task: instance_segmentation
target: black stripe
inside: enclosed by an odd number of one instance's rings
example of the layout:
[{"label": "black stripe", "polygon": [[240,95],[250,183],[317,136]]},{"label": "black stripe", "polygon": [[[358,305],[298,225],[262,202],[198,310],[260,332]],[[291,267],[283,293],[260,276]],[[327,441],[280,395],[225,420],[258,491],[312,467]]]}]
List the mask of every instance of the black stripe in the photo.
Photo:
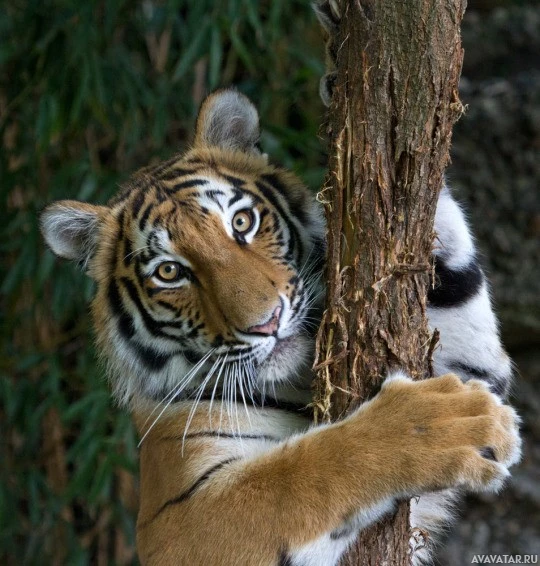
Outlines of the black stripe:
[{"label": "black stripe", "polygon": [[225,195],[224,191],[212,189],[214,190],[206,190],[203,195],[209,198],[216,203],[220,210],[223,212],[223,207],[219,201],[217,197],[220,196],[225,196]]},{"label": "black stripe", "polygon": [[236,188],[242,188],[246,183],[246,181],[240,178],[234,176],[221,173],[221,176],[225,179],[230,183]]},{"label": "black stripe", "polygon": [[120,280],[127,292],[131,300],[134,304],[141,317],[148,332],[155,336],[167,338],[167,334],[163,333],[160,326],[148,313],[143,305],[136,288],[132,281],[126,277],[122,277]]},{"label": "black stripe", "polygon": [[166,187],[165,189],[169,194],[174,193],[180,190],[205,185],[209,183],[209,181],[205,179],[190,179],[192,180],[187,180],[176,184],[171,187]]},{"label": "black stripe", "polygon": [[173,356],[161,353],[148,347],[143,346],[137,343],[131,342],[130,345],[143,363],[149,371],[161,371],[164,367]]},{"label": "black stripe", "polygon": [[171,356],[160,353],[150,348],[131,341],[135,333],[135,328],[133,318],[124,308],[120,293],[117,285],[115,281],[111,279],[108,289],[108,298],[111,309],[117,319],[118,325],[118,329],[123,338],[128,341],[129,345],[140,360],[146,367],[149,371],[159,371],[166,365]]},{"label": "black stripe", "polygon": [[174,313],[175,315],[180,316],[181,309],[179,310],[178,308],[171,304],[167,302],[162,300],[157,300],[157,304],[166,309]]},{"label": "black stripe", "polygon": [[510,382],[506,379],[502,379],[498,378],[486,370],[458,362],[453,362],[449,367],[459,375],[466,374],[465,377],[471,377],[486,382],[493,393],[503,397],[508,393]]},{"label": "black stripe", "polygon": [[204,192],[204,195],[207,196],[213,200],[216,200],[215,196],[225,196],[225,194],[223,191],[216,189],[209,189]]},{"label": "black stripe", "polygon": [[[118,216],[117,222],[118,224],[118,232],[116,236],[116,241],[119,242],[123,241],[124,237],[124,222],[126,213],[126,209],[124,207],[120,212]],[[116,253],[114,256],[114,267],[116,267]]]},{"label": "black stripe", "polygon": [[127,236],[124,236],[124,256],[123,258],[124,266],[129,266],[129,265],[132,260],[132,255],[133,251],[131,238]]},{"label": "black stripe", "polygon": [[262,434],[235,434],[223,432],[211,431],[203,431],[199,432],[189,433],[185,435],[171,436],[160,438],[161,441],[165,440],[169,441],[178,440],[200,438],[212,438],[243,439],[255,439],[266,440],[274,442],[278,442],[282,439],[274,436]]},{"label": "black stripe", "polygon": [[224,338],[221,334],[217,334],[214,338],[211,345],[212,345],[213,348],[216,348],[221,346],[225,343]]},{"label": "black stripe", "polygon": [[295,244],[298,251],[298,258],[303,257],[303,248],[298,230],[280,205],[271,188],[261,182],[257,181],[256,186],[277,211],[289,229],[291,244],[294,249]]},{"label": "black stripe", "polygon": [[274,408],[290,412],[301,413],[307,416],[313,416],[313,407],[300,403],[289,402],[275,399],[268,396],[262,397],[259,395],[254,395],[253,398],[246,399],[246,403],[255,407],[268,408]]},{"label": "black stripe", "polygon": [[262,175],[262,178],[269,184],[277,190],[288,203],[291,213],[303,224],[307,223],[307,218],[303,200],[293,201],[291,192],[287,188],[285,184],[279,179],[278,175],[274,173],[275,174],[268,174]]},{"label": "black stripe", "polygon": [[130,205],[131,213],[132,213],[132,217],[136,217],[136,216],[139,212],[144,202],[145,195],[143,191],[141,189],[136,195]]},{"label": "black stripe", "polygon": [[358,528],[351,524],[346,524],[330,532],[330,539],[333,540],[339,540],[339,539],[351,536],[354,532],[358,530]]},{"label": "black stripe", "polygon": [[[262,203],[264,202],[262,198],[257,194],[250,190],[245,187],[242,187],[241,192],[242,195],[248,195],[252,198],[254,203]],[[235,194],[237,194],[236,190],[235,189]]]},{"label": "black stripe", "polygon": [[489,386],[492,392],[497,395],[504,399],[506,398],[509,392],[510,386],[510,380],[497,378],[489,382]]},{"label": "black stripe", "polygon": [[145,326],[148,331],[155,336],[167,338],[180,341],[178,337],[170,335],[163,331],[164,327],[183,329],[183,323],[179,322],[159,322],[152,318],[142,303],[135,285],[128,277],[122,277],[120,280],[127,291],[130,298],[134,304],[142,318]]},{"label": "black stripe", "polygon": [[161,184],[157,185],[155,185],[155,200],[156,200],[158,204],[160,204],[170,199],[169,195],[166,191],[165,187]]},{"label": "black stripe", "polygon": [[152,200],[147,206],[141,216],[139,222],[139,227],[140,231],[144,231],[144,229],[148,220],[150,214],[154,206],[154,202]]},{"label": "black stripe", "polygon": [[157,177],[161,173],[170,168],[179,161],[179,156],[177,155],[173,157],[152,167],[152,166],[148,167],[144,172],[150,175]]},{"label": "black stripe", "polygon": [[450,368],[458,373],[462,372],[474,377],[474,378],[483,380],[487,380],[490,378],[490,374],[488,371],[478,368],[467,365],[460,362],[456,362],[451,364]]},{"label": "black stripe", "polygon": [[191,157],[186,159],[185,158],[185,162],[193,164],[205,164],[205,161],[199,157]]},{"label": "black stripe", "polygon": [[278,566],[293,566],[292,560],[285,550],[281,550],[278,559]]},{"label": "black stripe", "polygon": [[193,326],[193,328],[186,334],[186,338],[194,338],[198,336],[201,329],[205,328],[205,324],[206,323],[202,322],[197,325]]},{"label": "black stripe", "polygon": [[[138,255],[134,260],[134,271],[140,288],[143,290],[148,277],[143,269],[147,269],[147,265],[142,266],[141,259]],[[149,292],[147,296],[152,296]],[[150,288],[147,290],[151,290],[154,288]]]},{"label": "black stripe", "polygon": [[435,258],[435,287],[428,290],[428,301],[431,306],[436,307],[453,307],[462,304],[478,293],[483,281],[483,274],[479,265],[476,260],[472,260],[468,266],[458,269],[450,269],[442,259]]},{"label": "black stripe", "polygon": [[179,504],[185,501],[194,494],[194,492],[214,474],[228,464],[240,458],[234,457],[221,462],[212,467],[196,480],[194,484],[184,492],[175,498],[169,500],[161,506],[159,510],[155,514],[153,518],[154,519],[168,507],[174,505]]},{"label": "black stripe", "polygon": [[[303,415],[313,417],[313,408],[302,403],[298,403],[283,401],[267,396],[262,397],[261,395],[256,393],[250,394],[244,396],[245,404],[256,408],[273,409],[277,409],[289,412],[300,413]],[[209,391],[201,396],[200,400],[211,400],[212,395]],[[237,394],[241,399],[241,391],[237,388]],[[178,401],[182,401],[186,399],[178,399]]]},{"label": "black stripe", "polygon": [[[242,405],[245,401],[245,404],[256,408],[269,409],[276,409],[298,414],[313,418],[313,407],[307,406],[303,403],[298,403],[280,400],[274,398],[267,395],[263,396],[258,393],[244,393],[243,399],[241,390],[237,387],[237,398],[243,401],[236,404]],[[201,401],[210,401],[213,397],[212,391],[205,391],[198,400]],[[179,395],[171,402],[185,402],[187,398],[186,395]],[[154,397],[156,401],[160,401],[160,398]],[[216,398],[221,402],[223,397]],[[181,353],[185,356],[185,352]],[[185,392],[189,396],[189,392]]]},{"label": "black stripe", "polygon": [[193,174],[198,170],[194,169],[192,170],[180,168],[175,168],[165,171],[158,176],[158,181],[171,181],[176,179],[179,177]]},{"label": "black stripe", "polygon": [[125,339],[129,340],[133,337],[135,330],[133,319],[129,313],[127,313],[123,306],[123,302],[117,285],[115,280],[111,278],[108,288],[108,298],[110,307],[112,311],[116,316],[118,321],[118,328],[121,334]]},{"label": "black stripe", "polygon": [[[140,262],[138,263],[146,264],[150,263],[150,261],[158,257],[159,255],[158,253],[153,250],[148,248],[150,244],[150,240],[151,239],[147,238],[146,243],[147,244],[147,248],[139,252],[138,257],[140,258]],[[144,266],[147,267],[147,265]]]},{"label": "black stripe", "polygon": [[119,193],[111,198],[108,202],[108,206],[113,207],[120,204],[124,202],[129,198],[132,193],[133,189],[131,186],[126,186],[121,189]]},{"label": "black stripe", "polygon": [[310,269],[309,273],[314,273],[320,271],[324,268],[325,264],[326,254],[326,242],[324,239],[317,237],[312,237],[312,243],[313,247],[309,259]]},{"label": "black stripe", "polygon": [[183,354],[187,361],[193,365],[196,365],[203,357],[203,355],[201,355],[191,349],[188,348],[184,350]]}]

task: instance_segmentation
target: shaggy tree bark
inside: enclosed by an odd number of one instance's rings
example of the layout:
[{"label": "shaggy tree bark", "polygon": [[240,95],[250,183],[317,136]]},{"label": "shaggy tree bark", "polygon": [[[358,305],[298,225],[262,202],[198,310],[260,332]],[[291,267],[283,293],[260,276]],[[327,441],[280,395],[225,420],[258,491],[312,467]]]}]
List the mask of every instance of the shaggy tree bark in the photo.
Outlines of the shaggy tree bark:
[{"label": "shaggy tree bark", "polygon": [[[417,379],[430,375],[430,360],[437,338],[429,334],[426,317],[426,296],[432,273],[433,220],[449,151],[452,127],[462,112],[457,88],[462,62],[460,27],[466,0],[347,0],[342,3],[336,82],[329,118],[330,153],[328,181],[318,197],[326,206],[328,225],[327,304],[317,341],[315,407],[318,422],[338,419],[375,393],[390,368],[402,367]],[[343,564],[367,566],[410,563],[408,502],[401,504],[397,514],[363,533]],[[412,533],[421,545],[425,533]]]}]

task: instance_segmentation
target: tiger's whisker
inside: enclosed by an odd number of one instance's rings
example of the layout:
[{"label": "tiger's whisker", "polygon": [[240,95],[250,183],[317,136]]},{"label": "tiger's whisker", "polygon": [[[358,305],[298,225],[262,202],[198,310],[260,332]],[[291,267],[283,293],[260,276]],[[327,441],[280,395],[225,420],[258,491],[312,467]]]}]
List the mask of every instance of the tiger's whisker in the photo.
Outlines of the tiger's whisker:
[{"label": "tiger's whisker", "polygon": [[228,413],[231,425],[233,430],[233,434],[234,434],[233,405],[233,395],[234,381],[234,377],[233,373],[234,365],[228,367],[228,378],[230,377],[228,384]]},{"label": "tiger's whisker", "polygon": [[[180,391],[183,385],[185,385],[208,359],[212,354],[214,350],[210,350],[204,357],[199,360],[180,381],[179,383],[175,385],[171,391],[156,405],[144,422],[142,426],[143,428],[152,416],[167,399],[172,396],[175,398]],[[142,440],[140,440],[139,447],[142,442]]]},{"label": "tiger's whisker", "polygon": [[[147,430],[139,442],[138,447],[140,447],[147,436],[163,414],[181,390],[181,386],[188,382],[188,375],[190,380],[198,371],[202,366],[206,360],[211,355],[212,351],[209,351],[206,356],[202,358],[182,380],[177,387],[173,391],[173,395],[169,394],[170,398],[156,418],[154,420],[151,425]],[[155,408],[159,407],[159,405]]]},{"label": "tiger's whisker", "polygon": [[255,388],[255,382],[254,377],[255,373],[255,369],[252,357],[246,361],[247,369],[247,373],[249,389],[249,393],[251,401],[254,406],[256,405],[253,395]]},{"label": "tiger's whisker", "polygon": [[187,435],[189,428],[207,384],[210,380],[219,364],[220,360],[219,356],[218,356],[205,377],[199,386],[196,391],[196,395],[195,399],[192,404],[188,418],[184,430],[182,441],[182,457],[183,455],[184,447],[186,435]]},{"label": "tiger's whisker", "polygon": [[[227,357],[226,354],[223,359],[217,376],[215,382],[212,392],[210,402],[208,413],[209,413],[209,424],[212,429],[212,408],[215,396],[218,386],[220,378],[222,374],[223,370]],[[220,421],[220,427],[218,431],[218,437],[221,430],[221,419]]]},{"label": "tiger's whisker", "polygon": [[138,254],[147,249],[151,249],[151,247],[149,246],[143,246],[143,247],[136,249],[124,256],[123,260],[125,261],[125,260],[131,256],[135,256],[135,254]]},{"label": "tiger's whisker", "polygon": [[220,373],[218,376],[218,380],[219,380],[221,373],[225,367],[224,381],[223,382],[221,394],[220,415],[219,426],[218,430],[220,434],[222,427],[222,421],[224,402],[224,393],[226,389],[227,371],[226,366],[227,358],[227,354],[226,354],[221,368],[220,369]]},{"label": "tiger's whisker", "polygon": [[244,366],[240,365],[238,366],[239,370],[239,385],[242,398],[248,422],[250,422],[249,423],[251,427],[251,420],[244,393],[243,380],[244,382]]},{"label": "tiger's whisker", "polygon": [[243,450],[242,436],[238,412],[237,391],[238,388],[236,384],[240,382],[239,373],[239,367],[236,363],[234,369],[235,376],[234,380],[235,382],[233,389],[234,397],[234,405],[236,421],[236,426],[241,448]]}]

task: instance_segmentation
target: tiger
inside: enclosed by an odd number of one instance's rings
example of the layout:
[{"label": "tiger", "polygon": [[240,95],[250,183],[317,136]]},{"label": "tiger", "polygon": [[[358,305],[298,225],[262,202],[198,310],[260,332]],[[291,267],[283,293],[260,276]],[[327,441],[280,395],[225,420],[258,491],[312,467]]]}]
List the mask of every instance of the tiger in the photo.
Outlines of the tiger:
[{"label": "tiger", "polygon": [[[91,309],[98,350],[105,360],[115,400],[130,410],[140,437],[140,505],[137,521],[137,551],[142,565],[286,566],[335,566],[360,531],[393,511],[398,501],[412,498],[411,523],[431,533],[450,513],[451,490],[482,492],[499,490],[520,456],[519,417],[503,400],[512,368],[501,344],[485,278],[477,262],[474,244],[461,210],[446,187],[441,194],[434,223],[438,238],[434,251],[439,286],[429,291],[429,320],[440,332],[442,347],[433,354],[437,378],[414,382],[402,369],[389,373],[378,394],[336,423],[313,426],[310,409],[315,335],[324,302],[325,223],[319,202],[295,174],[272,164],[259,147],[259,114],[250,100],[232,87],[211,93],[203,102],[196,121],[193,145],[187,152],[136,172],[105,206],[65,199],[46,206],[39,221],[45,242],[57,256],[75,261],[96,283]],[[415,555],[424,560],[422,548]]]}]

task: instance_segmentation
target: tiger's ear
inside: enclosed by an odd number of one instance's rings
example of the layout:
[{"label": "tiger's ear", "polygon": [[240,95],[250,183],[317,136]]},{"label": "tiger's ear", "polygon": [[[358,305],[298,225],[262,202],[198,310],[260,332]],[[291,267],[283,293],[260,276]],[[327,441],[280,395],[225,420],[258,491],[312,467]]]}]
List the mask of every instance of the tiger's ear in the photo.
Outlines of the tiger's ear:
[{"label": "tiger's ear", "polygon": [[47,244],[57,256],[76,261],[85,269],[97,245],[99,225],[101,220],[109,209],[104,206],[98,206],[71,200],[63,200],[51,204],[45,208],[40,217],[40,223],[41,231]]},{"label": "tiger's ear", "polygon": [[256,108],[246,96],[233,89],[222,89],[208,96],[204,101],[200,109],[196,124],[195,147],[212,146],[232,150],[239,150],[247,152],[260,153],[256,145],[259,139],[259,117]]}]

